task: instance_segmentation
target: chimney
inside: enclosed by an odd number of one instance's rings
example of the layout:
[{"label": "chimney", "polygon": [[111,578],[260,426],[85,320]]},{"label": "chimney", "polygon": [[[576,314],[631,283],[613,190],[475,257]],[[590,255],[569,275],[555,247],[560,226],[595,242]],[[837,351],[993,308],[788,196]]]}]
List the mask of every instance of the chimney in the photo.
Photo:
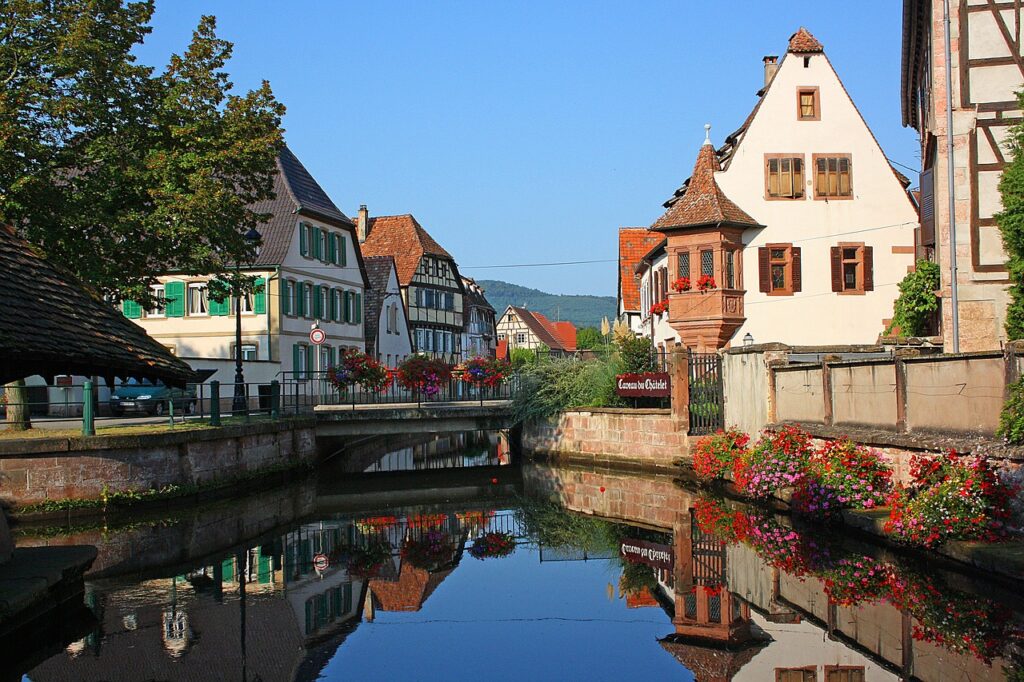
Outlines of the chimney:
[{"label": "chimney", "polygon": [[359,207],[356,226],[357,237],[360,243],[364,243],[369,235],[370,228],[368,214],[367,206],[363,204]]},{"label": "chimney", "polygon": [[777,55],[768,55],[763,57],[764,69],[764,87],[767,88],[770,84],[776,73],[779,67]]}]

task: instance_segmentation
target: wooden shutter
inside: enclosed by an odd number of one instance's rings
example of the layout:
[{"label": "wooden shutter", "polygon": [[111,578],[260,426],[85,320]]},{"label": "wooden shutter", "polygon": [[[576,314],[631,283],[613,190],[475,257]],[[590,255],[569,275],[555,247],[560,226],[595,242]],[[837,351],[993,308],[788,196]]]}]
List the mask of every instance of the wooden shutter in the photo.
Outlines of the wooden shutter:
[{"label": "wooden shutter", "polygon": [[299,378],[302,374],[303,367],[301,365],[302,358],[301,357],[301,344],[293,344],[293,365],[292,369],[293,373],[293,378]]},{"label": "wooden shutter", "polygon": [[321,229],[318,227],[312,227],[312,256],[317,259],[322,259],[323,256],[321,248],[321,239],[320,241]]},{"label": "wooden shutter", "polygon": [[342,267],[347,266],[347,256],[346,239],[344,235],[338,235],[338,241],[339,263]]},{"label": "wooden shutter", "polygon": [[255,288],[254,293],[254,312],[257,314],[266,314],[267,310],[266,302],[267,298],[267,283],[265,278],[260,277],[255,280],[254,284]]},{"label": "wooden shutter", "polygon": [[322,303],[321,296],[322,296],[321,291],[322,287],[316,284],[313,288],[313,317],[319,319],[323,317]]},{"label": "wooden shutter", "polygon": [[166,309],[166,317],[183,317],[185,312],[185,283],[181,281],[172,281],[166,283],[165,287]]},{"label": "wooden shutter", "polygon": [[344,291],[343,296],[343,320],[346,324],[351,322],[351,303],[350,305],[351,292],[347,291]]},{"label": "wooden shutter", "polygon": [[328,233],[327,237],[328,249],[328,261],[333,264],[337,264],[337,252],[336,235],[333,233]]},{"label": "wooden shutter", "polygon": [[874,287],[873,278],[873,247],[865,246],[863,249],[863,287],[865,292],[869,291],[873,291]]},{"label": "wooden shutter", "polygon": [[[215,300],[211,296],[209,300],[209,314],[212,316],[227,316],[230,311],[231,298],[227,296],[223,299],[219,301]],[[218,280],[214,280],[223,285],[225,284]]]},{"label": "wooden shutter", "polygon": [[290,292],[291,280],[279,280],[279,287],[281,306],[281,311],[283,315],[288,315],[292,314],[291,307],[291,299]]},{"label": "wooden shutter", "polygon": [[920,174],[919,186],[920,190],[920,236],[921,244],[927,246],[934,246],[935,241],[934,183],[933,169],[928,169]]},{"label": "wooden shutter", "polygon": [[766,247],[759,247],[758,252],[759,276],[759,290],[768,294],[771,290],[770,264],[769,257],[769,249]]},{"label": "wooden shutter", "polygon": [[792,289],[794,293],[802,291],[802,277],[801,254],[801,247],[792,247],[791,251],[792,275]]},{"label": "wooden shutter", "polygon": [[304,223],[299,223],[299,245],[300,255],[305,256],[309,256],[309,246],[307,225]]},{"label": "wooden shutter", "polygon": [[333,321],[337,321],[338,317],[336,289],[329,289],[329,300],[330,312],[329,319]]},{"label": "wooden shutter", "polygon": [[125,317],[131,319],[137,319],[141,318],[142,314],[141,306],[138,302],[130,300],[126,300],[122,302],[122,311]]},{"label": "wooden shutter", "polygon": [[833,292],[841,292],[843,289],[842,264],[842,255],[840,247],[831,247],[830,251],[831,269],[831,283]]},{"label": "wooden shutter", "polygon": [[357,324],[361,323],[362,319],[362,294],[358,292],[354,294],[354,322]]}]

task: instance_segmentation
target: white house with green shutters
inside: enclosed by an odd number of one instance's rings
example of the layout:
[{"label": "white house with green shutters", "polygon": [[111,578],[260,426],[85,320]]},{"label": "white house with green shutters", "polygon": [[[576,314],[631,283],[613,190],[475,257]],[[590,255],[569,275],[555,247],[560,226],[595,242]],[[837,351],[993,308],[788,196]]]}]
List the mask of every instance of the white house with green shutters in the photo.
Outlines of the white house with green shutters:
[{"label": "white house with green shutters", "polygon": [[[254,207],[257,211],[271,215],[267,222],[257,228],[263,237],[261,251],[252,265],[243,269],[256,278],[262,290],[241,300],[242,350],[247,382],[266,383],[273,379],[301,378],[313,371],[331,366],[343,348],[364,349],[363,304],[367,280],[354,224],[335,205],[287,146],[279,154],[275,184],[276,197]],[[235,309],[233,299],[218,303],[208,297],[209,276],[186,277],[172,274],[161,276],[153,291],[160,304],[147,311],[132,301],[123,302],[123,313],[196,369],[216,369],[215,378],[226,384],[234,381]],[[314,324],[326,332],[328,340],[317,349],[308,338]]]}]

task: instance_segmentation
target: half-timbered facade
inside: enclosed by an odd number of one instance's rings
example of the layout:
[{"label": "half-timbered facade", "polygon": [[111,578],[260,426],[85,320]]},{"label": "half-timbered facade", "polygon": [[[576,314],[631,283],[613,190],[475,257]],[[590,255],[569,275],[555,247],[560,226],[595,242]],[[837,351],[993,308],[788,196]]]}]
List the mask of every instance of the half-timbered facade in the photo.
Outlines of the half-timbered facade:
[{"label": "half-timbered facade", "polygon": [[[987,0],[950,0],[950,55],[946,56],[943,0],[904,0],[902,86],[903,125],[915,127],[921,134],[921,214],[918,242],[919,254],[940,264],[942,276],[942,334],[947,352],[954,349],[952,316],[951,235],[955,232],[959,323],[959,351],[995,349],[1006,339],[1004,324],[1008,301],[1006,257],[994,216],[1002,208],[997,184],[1010,155],[1007,147],[1008,127],[1024,120],[1016,95],[1024,83],[1024,50],[1021,37],[1024,12],[1019,2]],[[948,143],[953,142],[953,189],[950,197]],[[946,63],[950,68],[951,94],[946,92]],[[955,229],[950,230],[950,200],[954,205]],[[946,121],[952,114],[952,132]]]},{"label": "half-timbered facade", "polygon": [[533,351],[547,351],[554,355],[564,355],[576,352],[576,328],[572,323],[564,321],[553,322],[541,313],[510,305],[497,323],[497,331],[499,343],[503,343],[508,353],[516,349],[525,349]]},{"label": "half-timbered facade", "polygon": [[495,310],[487,300],[484,289],[474,280],[463,276],[462,281],[465,291],[465,324],[463,332],[463,359],[470,359],[476,357],[494,357],[496,350],[496,317]]},{"label": "half-timbered facade", "polygon": [[[902,179],[893,168],[837,75],[822,46],[805,28],[791,36],[785,58],[766,57],[760,99],[747,119],[716,151],[708,137],[700,150],[692,175],[665,205],[666,211],[650,228],[667,236],[669,321],[687,347],[712,350],[751,336],[755,343],[824,344],[875,343],[891,319],[898,285],[914,262],[913,234],[918,215]],[[686,280],[687,287],[674,287],[676,280]]]},{"label": "half-timbered facade", "polygon": [[394,258],[415,352],[429,354],[454,364],[462,359],[462,336],[464,329],[464,290],[455,259],[432,238],[411,214],[370,217],[363,205],[358,216],[358,228],[363,252],[368,256],[390,256]]}]

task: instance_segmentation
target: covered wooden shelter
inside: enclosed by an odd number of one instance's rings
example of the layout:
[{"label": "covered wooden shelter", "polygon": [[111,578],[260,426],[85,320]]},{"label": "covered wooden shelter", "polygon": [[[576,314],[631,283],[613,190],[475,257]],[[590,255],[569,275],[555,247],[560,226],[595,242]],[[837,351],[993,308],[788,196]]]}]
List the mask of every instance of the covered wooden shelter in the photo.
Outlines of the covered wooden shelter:
[{"label": "covered wooden shelter", "polygon": [[51,263],[33,245],[17,236],[13,228],[0,224],[0,384],[39,374],[51,383],[54,376],[59,374],[103,377],[111,385],[116,377],[146,378],[180,386],[194,379],[193,370],[151,337],[73,275]]}]

